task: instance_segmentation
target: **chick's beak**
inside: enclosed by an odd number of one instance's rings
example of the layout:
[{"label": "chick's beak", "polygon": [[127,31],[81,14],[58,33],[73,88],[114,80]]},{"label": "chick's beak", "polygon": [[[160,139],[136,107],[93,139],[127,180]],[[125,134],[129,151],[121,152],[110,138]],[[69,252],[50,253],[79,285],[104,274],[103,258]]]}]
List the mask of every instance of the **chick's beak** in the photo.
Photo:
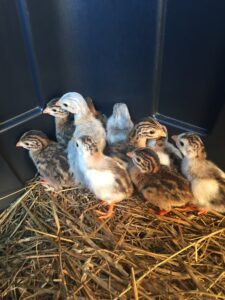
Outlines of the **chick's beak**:
[{"label": "chick's beak", "polygon": [[126,155],[131,158],[133,157],[133,152],[128,152]]},{"label": "chick's beak", "polygon": [[23,147],[23,143],[20,141],[19,140],[16,144],[16,147]]},{"label": "chick's beak", "polygon": [[170,138],[175,142],[177,142],[177,135],[174,135]]},{"label": "chick's beak", "polygon": [[43,110],[43,114],[49,114],[49,108],[47,107]]}]

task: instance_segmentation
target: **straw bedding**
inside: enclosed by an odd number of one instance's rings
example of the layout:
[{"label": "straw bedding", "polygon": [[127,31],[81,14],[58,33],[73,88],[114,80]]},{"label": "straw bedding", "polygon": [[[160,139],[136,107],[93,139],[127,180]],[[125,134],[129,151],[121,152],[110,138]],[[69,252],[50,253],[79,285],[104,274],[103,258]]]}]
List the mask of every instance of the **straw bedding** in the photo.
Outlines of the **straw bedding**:
[{"label": "straw bedding", "polygon": [[210,213],[204,217],[192,212],[179,212],[175,210],[163,217],[156,216],[151,206],[137,195],[118,204],[112,218],[103,221],[98,219],[95,210],[99,205],[99,201],[88,191],[78,188],[61,192],[56,194],[45,190],[37,180],[29,183],[21,197],[0,215],[0,287],[1,299],[144,299],[225,299],[225,217],[217,213]]}]

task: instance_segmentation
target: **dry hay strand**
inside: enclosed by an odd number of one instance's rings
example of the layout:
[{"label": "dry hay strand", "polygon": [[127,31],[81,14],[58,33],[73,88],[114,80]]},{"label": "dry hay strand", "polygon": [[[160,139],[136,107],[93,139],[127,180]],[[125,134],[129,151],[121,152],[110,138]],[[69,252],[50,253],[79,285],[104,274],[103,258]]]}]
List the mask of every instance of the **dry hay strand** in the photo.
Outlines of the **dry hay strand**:
[{"label": "dry hay strand", "polygon": [[55,193],[45,191],[37,180],[28,184],[24,193],[19,199],[0,215],[0,290],[1,299],[142,299],[225,299],[225,217],[218,213],[210,213],[203,217],[191,212],[179,212],[175,210],[163,217],[156,216],[151,206],[137,195],[118,204],[112,218],[103,221],[98,219],[95,210],[100,204],[91,193],[86,190],[78,188]]}]

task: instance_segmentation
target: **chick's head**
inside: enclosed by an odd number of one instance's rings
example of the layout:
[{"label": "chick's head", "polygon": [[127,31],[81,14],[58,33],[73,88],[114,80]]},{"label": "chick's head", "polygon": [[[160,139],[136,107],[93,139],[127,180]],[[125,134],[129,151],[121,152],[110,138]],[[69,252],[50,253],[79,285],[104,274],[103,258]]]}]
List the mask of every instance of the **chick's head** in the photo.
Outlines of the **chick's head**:
[{"label": "chick's head", "polygon": [[137,166],[139,170],[143,173],[147,173],[146,172],[150,173],[154,173],[158,172],[160,166],[160,162],[157,154],[152,150],[148,148],[139,148],[132,151],[133,152],[128,152],[127,155],[132,158],[132,160],[135,166]]},{"label": "chick's head", "polygon": [[99,153],[99,148],[98,150],[97,144],[92,137],[84,135],[84,136],[81,137],[75,140],[75,144],[78,152],[79,153],[85,157],[93,156],[98,153]]},{"label": "chick's head", "polygon": [[44,114],[48,114],[55,117],[60,118],[67,118],[69,114],[69,112],[63,109],[62,108],[61,106],[57,105],[59,98],[55,98],[48,102],[46,107],[43,111]]},{"label": "chick's head", "polygon": [[49,141],[49,140],[46,134],[41,131],[35,130],[31,130],[23,134],[19,140],[16,145],[18,147],[22,147],[28,150],[36,151],[40,150],[44,148],[48,145]]},{"label": "chick's head", "polygon": [[62,109],[67,111],[73,114],[77,115],[81,114],[79,115],[90,113],[90,111],[86,102],[82,95],[78,93],[74,92],[70,92],[63,95],[56,104],[60,106]]},{"label": "chick's head", "polygon": [[176,145],[183,155],[184,157],[191,158],[205,159],[206,157],[206,153],[205,148],[203,142],[199,136],[193,133],[189,132],[187,133],[183,133],[179,135],[175,136],[172,136],[172,139],[175,141]]}]

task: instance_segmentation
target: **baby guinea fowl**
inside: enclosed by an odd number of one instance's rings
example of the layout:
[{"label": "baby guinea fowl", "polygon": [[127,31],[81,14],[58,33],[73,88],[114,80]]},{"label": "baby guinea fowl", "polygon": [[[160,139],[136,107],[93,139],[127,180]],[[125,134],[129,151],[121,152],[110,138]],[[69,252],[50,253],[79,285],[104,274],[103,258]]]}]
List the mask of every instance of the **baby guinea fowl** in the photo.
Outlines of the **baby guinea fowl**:
[{"label": "baby guinea fowl", "polygon": [[133,187],[130,179],[125,168],[111,158],[104,155],[98,147],[96,142],[91,137],[87,136],[83,136],[73,141],[77,148],[77,155],[81,169],[84,175],[85,182],[85,186],[91,190],[100,200],[104,201],[104,204],[108,205],[109,209],[107,213],[96,211],[101,215],[101,219],[110,217],[113,211],[114,204],[127,198],[131,195],[133,191]]},{"label": "baby guinea fowl", "polygon": [[[73,136],[73,138],[77,139],[85,135],[92,136],[101,151],[104,149],[106,141],[106,135],[105,130],[102,124],[99,120],[94,117],[92,113],[88,107],[87,103],[83,97],[78,93],[73,92],[63,95],[57,103],[59,105],[64,109],[75,115],[74,116],[74,123],[76,127]],[[70,172],[76,176],[76,180],[80,183],[84,185],[84,177],[80,169],[80,166],[77,160],[77,156],[76,149],[72,140],[68,144],[67,150],[68,156],[68,160],[70,167]]]},{"label": "baby guinea fowl", "polygon": [[74,92],[70,92],[65,94],[61,97],[57,103],[61,108],[73,114],[74,114],[74,125],[76,126],[74,134],[74,137],[77,138],[84,135],[88,135],[93,137],[101,150],[103,150],[105,146],[106,134],[102,124],[99,120],[94,117],[85,100],[81,94]]},{"label": "baby guinea fowl", "polygon": [[181,166],[181,161],[182,157],[181,153],[172,143],[168,142],[168,138],[167,127],[163,126],[165,130],[166,135],[165,137],[161,137],[157,139],[149,139],[147,142],[147,147],[149,147],[156,152],[159,158],[160,162],[160,164],[165,165],[175,170],[180,172]]},{"label": "baby guinea fowl", "polygon": [[110,147],[107,148],[108,153],[111,157],[120,159],[120,160],[125,162],[126,164],[130,161],[127,156],[127,152],[132,150],[136,148],[146,147],[147,141],[150,139],[154,139],[158,140],[159,138],[166,137],[167,133],[165,126],[161,125],[158,121],[151,117],[146,117],[148,118],[145,118],[134,126],[129,135],[127,142],[119,143],[115,144]]},{"label": "baby guinea fowl", "polygon": [[60,98],[55,98],[48,102],[47,106],[43,111],[44,114],[48,114],[55,117],[55,123],[56,137],[58,142],[63,145],[66,146],[72,137],[75,129],[74,123],[72,118],[71,117],[69,112],[64,110],[59,106],[55,105],[59,99]]},{"label": "baby guinea fowl", "polygon": [[136,147],[140,148],[141,147],[146,147],[147,141],[150,139],[154,139],[158,140],[160,138],[165,137],[167,136],[167,132],[166,127],[160,124],[155,118],[151,117],[147,117],[135,125],[129,136],[129,143]]},{"label": "baby guinea fowl", "polygon": [[120,142],[127,141],[129,134],[132,129],[134,125],[131,119],[129,111],[127,105],[124,103],[115,103],[113,107],[113,112],[111,116],[109,118],[107,122],[107,141],[109,145],[111,145]]},{"label": "baby guinea fowl", "polygon": [[158,157],[156,153],[152,150],[148,148],[140,148],[127,153],[128,156],[132,158],[132,162],[129,167],[129,173],[132,181],[136,187],[146,200],[160,209],[159,215],[164,215],[172,209],[172,207],[180,207],[185,205],[193,200],[193,196],[191,191],[187,180],[166,166],[161,165]]},{"label": "baby guinea fowl", "polygon": [[[71,113],[63,109],[58,105],[56,105],[56,104],[60,98],[55,98],[48,102],[46,107],[43,111],[44,114],[48,114],[54,117],[55,117],[55,121],[56,137],[58,142],[63,145],[67,146],[68,143],[72,137],[75,130],[74,120],[73,119]],[[97,111],[96,110],[91,97],[86,97],[86,101],[89,108],[94,117],[100,120],[105,127],[106,125],[106,116],[102,114]]]},{"label": "baby guinea fowl", "polygon": [[195,204],[201,208],[200,213],[206,213],[207,211],[212,209],[219,212],[225,212],[225,173],[220,169],[216,165],[210,161],[206,159],[206,153],[204,145],[200,137],[193,133],[184,133],[172,137],[183,156],[181,167],[183,175],[190,181],[193,194],[195,198]]},{"label": "baby guinea fowl", "polygon": [[70,187],[75,185],[73,180],[69,173],[69,167],[64,147],[56,142],[49,140],[47,136],[43,132],[36,130],[30,130],[22,135],[22,136],[15,146],[22,147],[29,150],[29,155],[36,167],[44,182],[51,186],[56,191],[63,189],[65,187]]}]

